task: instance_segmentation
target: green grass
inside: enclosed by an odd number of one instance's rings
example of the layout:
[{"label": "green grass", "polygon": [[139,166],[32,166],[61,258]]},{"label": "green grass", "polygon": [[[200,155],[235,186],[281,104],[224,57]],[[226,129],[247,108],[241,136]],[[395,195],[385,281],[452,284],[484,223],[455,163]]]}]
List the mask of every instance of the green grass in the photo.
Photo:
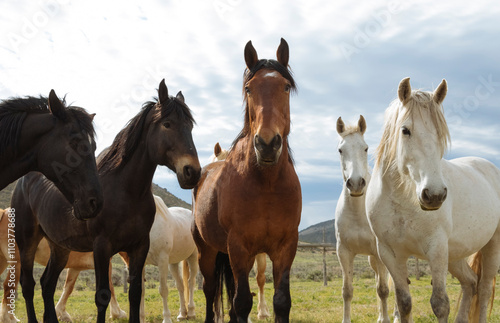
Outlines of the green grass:
[{"label": "green grass", "polygon": [[[307,271],[314,272],[322,268],[322,252],[298,252],[292,273],[291,289],[292,301],[292,306],[290,318],[292,322],[342,322],[342,298],[341,294],[342,280],[339,275],[338,260],[330,254],[326,257],[331,279],[325,288],[322,281],[314,281],[307,278]],[[366,257],[357,257],[354,281],[354,296],[352,306],[352,320],[357,323],[370,322],[375,322],[378,316],[375,283],[368,268]],[[415,322],[436,322],[429,301],[432,290],[430,275],[424,275],[419,281],[410,276],[411,282],[410,289],[412,294],[413,304],[413,317]],[[75,290],[68,303],[67,310],[73,318],[74,322],[94,322],[96,318],[96,309],[94,303],[94,292],[88,287]],[[162,301],[157,289],[157,283],[152,273],[150,278],[146,283],[146,302],[147,322],[162,323]],[[449,275],[447,289],[451,305],[450,321],[452,323],[460,288],[458,281]],[[205,301],[202,290],[195,290],[195,298],[197,319],[190,322],[203,322]],[[169,296],[169,305],[172,315],[172,321],[176,320],[179,305],[177,289],[171,284]],[[124,293],[122,287],[116,287],[117,297],[122,309],[128,313],[128,296]],[[26,322],[24,300],[21,295],[16,304],[16,315],[22,322]],[[42,321],[43,307],[40,288],[37,288],[35,298],[36,310],[39,320]],[[494,306],[493,313],[489,321],[494,322],[500,322],[500,300],[497,296]],[[272,313],[272,283],[266,283],[266,299]],[[257,297],[254,297],[253,309],[250,317],[253,322],[257,322]],[[394,295],[392,291],[389,298],[389,311],[392,318]],[[250,278],[251,291],[257,292],[256,279]],[[421,270],[425,271],[427,267],[426,263],[421,263]],[[56,300],[60,297],[61,290],[57,289]],[[273,322],[272,318],[261,322]],[[127,322],[127,319],[115,322]]]}]

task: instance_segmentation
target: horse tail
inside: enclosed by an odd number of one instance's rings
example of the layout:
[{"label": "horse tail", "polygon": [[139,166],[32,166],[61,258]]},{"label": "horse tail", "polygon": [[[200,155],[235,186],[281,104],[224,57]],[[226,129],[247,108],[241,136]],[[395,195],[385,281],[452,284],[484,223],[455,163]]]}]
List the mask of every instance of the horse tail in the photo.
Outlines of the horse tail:
[{"label": "horse tail", "polygon": [[[481,279],[482,267],[483,264],[482,259],[482,253],[483,252],[479,251],[474,254],[470,256],[468,261],[471,268],[477,275],[478,279],[478,286]],[[479,300],[477,292],[473,297],[469,313],[469,322],[479,322]],[[491,297],[489,301],[490,303],[490,308],[489,315],[490,317],[493,307],[493,303],[495,292],[496,276],[493,281],[492,288],[492,293]]]},{"label": "horse tail", "polygon": [[195,277],[190,277],[190,273],[189,266],[187,259],[186,259],[182,261],[183,263],[183,276],[182,274],[183,279],[184,293],[185,304],[189,304],[190,291],[189,284],[189,279],[193,279]]},{"label": "horse tail", "polygon": [[228,255],[224,253],[219,252],[216,257],[215,270],[216,289],[214,301],[214,310],[216,318],[216,322],[223,321],[224,317],[223,286],[225,282],[228,296],[228,301],[230,308],[235,294],[235,288],[234,279],[231,268]]}]

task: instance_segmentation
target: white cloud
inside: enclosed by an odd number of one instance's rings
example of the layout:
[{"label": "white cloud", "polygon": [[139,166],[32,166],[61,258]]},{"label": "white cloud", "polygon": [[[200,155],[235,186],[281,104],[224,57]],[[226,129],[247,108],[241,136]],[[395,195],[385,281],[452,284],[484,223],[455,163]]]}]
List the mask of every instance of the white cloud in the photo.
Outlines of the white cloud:
[{"label": "white cloud", "polygon": [[[164,77],[172,95],[181,89],[198,122],[192,134],[202,162],[212,153],[213,145],[218,141],[227,149],[242,127],[241,81],[244,68],[243,47],[251,39],[261,58],[274,58],[280,37],[284,37],[290,44],[290,63],[299,86],[299,94],[292,99],[292,131],[290,139],[300,179],[307,181],[331,181],[332,186],[339,186],[341,179],[336,148],[338,140],[334,125],[338,116],[354,121],[362,113],[368,122],[366,140],[372,153],[380,138],[384,110],[396,95],[398,81],[410,75],[415,86],[431,89],[445,76],[450,82],[445,109],[461,104],[476,90],[479,76],[492,76],[495,81],[500,78],[500,62],[497,54],[500,49],[498,42],[500,7],[493,1],[478,2],[392,1],[383,2],[315,1],[196,1],[143,2],[123,1],[119,3],[96,1],[43,0],[39,2],[25,1],[6,1],[0,12],[0,98],[18,95],[47,95],[53,87],[60,96],[68,93],[67,100],[96,113],[96,127],[99,134],[98,151],[109,145],[116,134],[140,109],[143,102],[154,96],[159,83]],[[477,111],[461,121],[476,125],[475,129],[452,127],[452,153],[471,155],[482,154],[500,165],[498,135],[500,91],[496,87]],[[325,208],[309,193],[304,203],[308,221],[317,222],[325,218]],[[178,185],[173,174],[160,169],[154,178],[177,190]],[[355,46],[357,51],[348,62],[338,47],[342,42]],[[391,14],[386,25],[383,20],[392,2],[401,4],[400,10]],[[368,30],[368,41],[359,43]]]}]

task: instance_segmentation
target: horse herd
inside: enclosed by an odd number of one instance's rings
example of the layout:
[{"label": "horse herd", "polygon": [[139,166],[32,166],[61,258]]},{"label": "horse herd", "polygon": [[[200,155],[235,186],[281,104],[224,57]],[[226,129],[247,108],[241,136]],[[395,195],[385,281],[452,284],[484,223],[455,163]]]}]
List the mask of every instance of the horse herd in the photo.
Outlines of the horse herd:
[{"label": "horse herd", "polygon": [[[256,261],[261,274],[267,254],[271,260],[274,285],[273,309],[275,322],[288,322],[292,302],[290,294],[290,269],[296,253],[301,212],[301,189],[288,142],[290,127],[290,95],[297,88],[289,69],[289,46],[282,38],[275,59],[259,59],[251,41],[244,48],[245,68],[243,87],[245,108],[243,128],[226,155],[218,144],[214,150],[217,160],[201,169],[191,134],[194,120],[181,92],[171,97],[163,79],[159,86],[157,99],[145,103],[140,111],[116,136],[111,146],[95,158],[93,115],[78,107],[68,106],[52,90],[47,98],[15,98],[0,102],[0,189],[19,178],[11,199],[11,207],[0,222],[7,245],[1,248],[6,258],[1,263],[3,269],[15,259],[15,278],[19,277],[29,322],[35,322],[33,265],[35,261],[46,265],[41,281],[45,323],[70,318],[64,308],[79,270],[95,268],[97,322],[105,322],[107,306],[111,303],[111,315],[126,315],[117,306],[109,276],[111,257],[118,252],[130,267],[129,322],[145,322],[143,270],[147,263],[161,267],[160,292],[164,302],[164,322],[171,322],[167,301],[166,277],[169,268],[177,282],[181,303],[178,320],[194,317],[192,293],[198,267],[204,277],[203,288],[206,301],[205,322],[223,321],[223,284],[230,300],[229,322],[247,322],[253,303],[248,280],[250,271]],[[449,270],[461,283],[462,296],[456,322],[487,322],[489,301],[494,291],[494,282],[500,263],[500,170],[484,159],[468,157],[448,161],[443,159],[450,137],[441,106],[448,90],[445,79],[433,92],[412,90],[407,77],[399,83],[398,98],[387,108],[381,142],[375,153],[375,165],[371,175],[367,163],[368,147],[363,138],[367,125],[362,115],[355,126],[347,125],[339,117],[336,128],[340,136],[339,149],[344,185],[336,210],[337,252],[343,272],[344,322],[350,322],[353,262],[355,254],[367,254],[376,273],[379,302],[379,322],[390,322],[387,309],[388,277],[393,279],[396,298],[395,322],[412,322],[406,261],[411,254],[429,261],[432,278],[431,307],[439,322],[448,322],[450,306],[446,290],[446,277]],[[150,190],[157,165],[164,165],[176,173],[179,184],[183,189],[193,189],[193,212],[180,208],[169,208]],[[56,308],[53,301],[58,276],[65,267],[69,268],[64,292]],[[16,321],[4,297],[2,319],[7,322]],[[259,305],[259,318],[270,316],[265,303]],[[473,254],[479,269],[475,272],[466,261]],[[186,260],[183,269],[184,288],[179,272],[180,260]],[[15,292],[15,286],[7,285],[3,295]],[[258,273],[259,288],[265,282]],[[183,289],[191,291],[184,301]],[[475,308],[476,318],[468,318]],[[259,302],[264,299],[260,289]]]}]

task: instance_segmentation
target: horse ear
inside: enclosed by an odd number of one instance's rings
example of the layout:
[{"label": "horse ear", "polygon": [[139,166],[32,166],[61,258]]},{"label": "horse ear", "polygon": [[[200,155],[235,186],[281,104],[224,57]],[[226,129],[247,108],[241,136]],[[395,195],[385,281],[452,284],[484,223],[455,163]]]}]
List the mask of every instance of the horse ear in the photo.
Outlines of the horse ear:
[{"label": "horse ear", "polygon": [[446,96],[447,92],[447,82],[444,78],[437,88],[434,92],[433,100],[438,104],[441,104],[444,100]]},{"label": "horse ear", "polygon": [[95,115],[96,117],[96,113],[92,113],[91,115],[90,113],[90,117],[93,122]]},{"label": "horse ear", "polygon": [[48,100],[48,104],[49,110],[54,116],[63,121],[65,121],[67,117],[66,111],[64,106],[57,96],[53,88],[50,92]]},{"label": "horse ear", "polygon": [[164,78],[160,83],[159,86],[158,93],[160,104],[163,104],[168,101],[169,98],[168,89],[165,83],[165,82]]},{"label": "horse ear", "polygon": [[366,122],[363,116],[364,115],[360,115],[359,121],[358,122],[358,126],[360,133],[364,135],[365,132],[367,127]]},{"label": "horse ear", "polygon": [[250,70],[257,64],[258,60],[258,56],[256,51],[254,47],[253,46],[251,41],[248,41],[248,42],[245,47],[244,52],[244,56],[246,65],[249,70]]},{"label": "horse ear", "polygon": [[184,97],[181,91],[179,91],[176,96],[177,99],[184,103],[185,101]]},{"label": "horse ear", "polygon": [[345,130],[345,125],[342,119],[341,118],[340,116],[337,121],[337,123],[336,128],[339,135],[341,135]]},{"label": "horse ear", "polygon": [[403,105],[407,103],[411,96],[411,92],[410,79],[408,76],[407,78],[405,78],[400,82],[398,90],[398,95],[399,99],[403,104]]},{"label": "horse ear", "polygon": [[214,147],[214,154],[216,157],[220,155],[219,154],[223,151],[222,150],[220,146],[219,142],[217,142]]},{"label": "horse ear", "polygon": [[289,47],[287,42],[282,38],[281,39],[280,44],[277,51],[277,59],[279,63],[286,67],[288,66],[289,56]]}]

